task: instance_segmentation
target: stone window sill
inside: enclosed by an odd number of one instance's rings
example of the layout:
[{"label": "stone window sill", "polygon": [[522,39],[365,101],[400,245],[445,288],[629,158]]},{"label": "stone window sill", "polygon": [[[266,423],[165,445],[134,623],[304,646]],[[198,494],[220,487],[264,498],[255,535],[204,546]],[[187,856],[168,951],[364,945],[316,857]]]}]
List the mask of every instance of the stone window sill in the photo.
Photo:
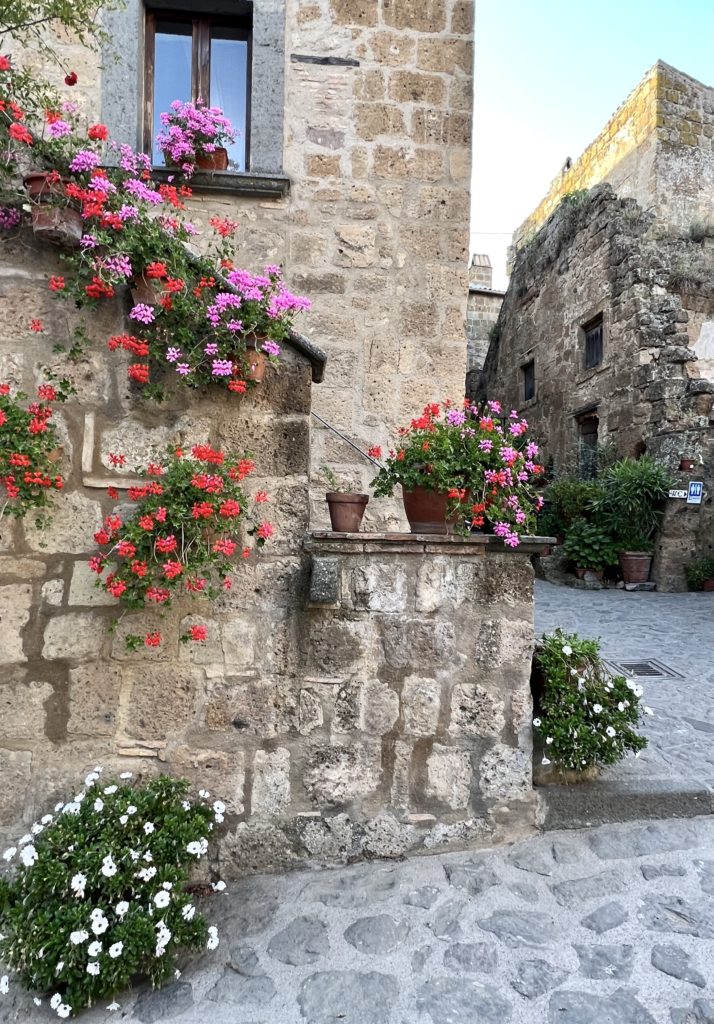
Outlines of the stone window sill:
[{"label": "stone window sill", "polygon": [[582,371],[576,380],[576,385],[579,385],[588,381],[594,377],[610,370],[612,365],[603,363],[595,367]]},{"label": "stone window sill", "polygon": [[[268,174],[213,172],[208,173],[198,172],[190,179],[189,185],[196,194],[219,194],[229,196],[282,198],[289,192],[291,182],[288,176],[281,174]],[[167,183],[170,177],[176,177],[176,172],[162,166],[152,168],[152,176],[157,182]]]}]

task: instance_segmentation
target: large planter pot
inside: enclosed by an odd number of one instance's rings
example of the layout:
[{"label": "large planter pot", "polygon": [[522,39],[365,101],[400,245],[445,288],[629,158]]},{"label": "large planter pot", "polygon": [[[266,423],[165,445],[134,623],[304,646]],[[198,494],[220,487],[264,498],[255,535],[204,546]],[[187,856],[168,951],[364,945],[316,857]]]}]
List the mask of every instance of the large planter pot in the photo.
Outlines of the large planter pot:
[{"label": "large planter pot", "polygon": [[648,582],[652,560],[652,556],[645,552],[623,551],[619,553],[619,562],[623,577],[625,583],[639,583]]},{"label": "large planter pot", "polygon": [[55,174],[51,172],[34,171],[26,175],[23,179],[23,183],[30,200],[35,203],[47,202],[52,197],[64,196],[64,189],[65,179],[60,178]]},{"label": "large planter pot", "polygon": [[702,586],[702,590],[708,592],[714,592],[714,578],[711,578],[704,581]]},{"label": "large planter pot", "polygon": [[447,520],[447,511],[449,499],[445,493],[441,493],[418,487],[411,490],[402,489],[404,508],[412,533],[435,534],[447,534],[453,532],[455,519]]},{"label": "large planter pot", "polygon": [[359,532],[362,519],[369,499],[368,495],[364,494],[337,492],[327,492],[326,497],[333,531],[341,533],[354,533]]},{"label": "large planter pot", "polygon": [[228,167],[228,151],[223,147],[217,147],[213,152],[196,156],[196,165],[198,169],[206,171],[225,171]]},{"label": "large planter pot", "polygon": [[83,224],[82,219],[78,211],[71,207],[65,206],[57,206],[47,203],[34,203],[32,207],[32,224],[34,235],[39,241],[46,242],[64,248],[78,248],[83,232]]}]

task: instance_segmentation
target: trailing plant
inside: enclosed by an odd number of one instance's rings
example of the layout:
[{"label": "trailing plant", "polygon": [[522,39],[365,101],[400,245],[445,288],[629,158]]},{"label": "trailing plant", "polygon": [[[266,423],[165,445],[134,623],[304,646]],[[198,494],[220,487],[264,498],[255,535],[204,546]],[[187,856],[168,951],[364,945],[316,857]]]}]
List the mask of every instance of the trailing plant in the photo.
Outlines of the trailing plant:
[{"label": "trailing plant", "polygon": [[[249,511],[250,503],[240,485],[255,467],[252,459],[229,457],[207,445],[195,445],[188,458],[180,448],[169,449],[164,464],[152,464],[137,472],[146,482],[129,488],[128,497],[136,506],[126,519],[117,513],[108,516],[94,538],[103,553],[90,559],[88,567],[100,577],[95,584],[121,602],[126,610],[170,606],[173,597],[179,594],[196,594],[214,598],[231,585],[230,575],[236,553],[248,558],[252,549],[242,546],[239,535],[246,521],[251,523],[246,532],[254,537],[259,548],[274,534],[272,523],[256,520]],[[125,639],[129,647],[161,645],[161,634],[154,632],[142,636],[131,634]],[[194,626],[185,640],[203,641],[206,637],[206,627]],[[125,465],[125,456],[112,453],[108,458],[115,466]],[[269,500],[265,491],[258,491],[254,501],[259,505]],[[119,494],[112,488],[109,495],[116,498]]]},{"label": "trailing plant", "polygon": [[639,459],[623,458],[604,472],[600,478],[602,492],[591,500],[591,508],[604,528],[612,535],[620,550],[649,552],[652,548],[655,535],[660,525],[669,489],[673,484],[669,471],[646,454]]},{"label": "trailing plant", "polygon": [[714,580],[714,555],[701,555],[691,560],[684,568],[685,575],[689,589],[693,591],[701,591],[705,583],[709,580]]},{"label": "trailing plant", "polygon": [[[84,788],[67,802],[58,804],[2,855],[14,870],[10,876],[0,879],[0,957],[18,975],[20,983],[43,1000],[63,1019],[100,1000],[112,999],[109,1010],[119,1010],[116,995],[142,977],[159,986],[175,975],[177,955],[184,950],[214,949],[219,944],[217,929],[206,925],[186,887],[191,866],[207,854],[208,839],[216,823],[224,821],[225,805],[219,801],[209,804],[210,794],[202,789],[197,802],[187,799],[188,782],[163,776],[140,783],[131,783],[132,772],[122,772],[118,780],[101,779],[102,769],[98,767],[86,777]],[[0,979],[0,994],[9,991],[8,975]],[[224,883],[216,882],[213,890],[222,891]]]},{"label": "trailing plant", "polygon": [[9,383],[0,384],[0,519],[5,514],[20,517],[33,510],[39,513],[36,519],[37,526],[46,524],[52,504],[53,492],[63,488],[64,481],[55,466],[59,452],[59,443],[55,426],[52,422],[52,402],[66,400],[72,389],[67,379],[41,385],[37,391],[38,400],[29,401],[28,396],[21,391],[12,396]]},{"label": "trailing plant", "polygon": [[[534,461],[539,453],[538,445],[526,439],[527,422],[514,411],[504,418],[500,402],[492,401],[481,408],[465,400],[461,407],[448,400],[427,405],[420,416],[412,420],[410,426],[399,430],[397,446],[392,450],[371,485],[378,496],[390,496],[399,483],[407,491],[419,487],[449,495],[449,516],[467,525],[458,528],[464,532],[487,524],[510,546],[518,546],[522,534],[533,530],[535,514],[542,506],[543,499],[535,493],[533,482],[542,472],[542,466]],[[370,457],[381,458],[381,449],[369,449]]]},{"label": "trailing plant", "polygon": [[231,123],[220,108],[208,106],[200,101],[197,104],[175,100],[170,105],[170,112],[162,112],[159,117],[163,128],[155,140],[158,147],[163,153],[167,165],[177,165],[187,177],[193,176],[198,158],[213,153],[219,147],[235,142],[236,132]]},{"label": "trailing plant", "polygon": [[642,721],[642,715],[651,713],[649,708],[641,706],[642,688],[637,684],[620,676],[612,676],[601,661],[599,641],[557,631],[543,635],[536,646],[535,663],[542,680],[542,690],[533,724],[543,738],[545,747],[543,765],[553,763],[562,768],[579,771],[594,765],[614,764],[631,751],[637,753],[647,745],[647,739],[637,731]]},{"label": "trailing plant", "polygon": [[599,571],[617,563],[618,550],[611,536],[598,525],[582,519],[574,521],[568,532],[563,547],[564,552],[577,568]]}]

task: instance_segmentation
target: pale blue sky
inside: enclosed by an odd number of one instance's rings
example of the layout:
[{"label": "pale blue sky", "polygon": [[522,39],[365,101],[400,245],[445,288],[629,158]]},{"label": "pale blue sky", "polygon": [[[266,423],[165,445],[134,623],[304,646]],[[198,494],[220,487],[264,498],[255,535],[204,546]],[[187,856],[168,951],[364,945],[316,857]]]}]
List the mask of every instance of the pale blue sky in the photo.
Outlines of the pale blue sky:
[{"label": "pale blue sky", "polygon": [[475,129],[471,251],[488,253],[494,266],[494,285],[505,287],[505,256],[509,234],[539,202],[568,156],[575,160],[658,58],[714,87],[714,0],[561,0],[475,0]]}]

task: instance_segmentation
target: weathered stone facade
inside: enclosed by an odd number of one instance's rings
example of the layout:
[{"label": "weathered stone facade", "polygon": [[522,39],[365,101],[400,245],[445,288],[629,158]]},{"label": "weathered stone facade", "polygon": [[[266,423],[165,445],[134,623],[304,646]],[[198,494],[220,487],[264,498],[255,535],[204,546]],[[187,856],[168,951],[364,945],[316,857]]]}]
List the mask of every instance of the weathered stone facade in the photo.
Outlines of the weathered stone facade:
[{"label": "weathered stone facade", "polygon": [[[689,232],[662,231],[661,222],[642,210],[635,200],[616,197],[609,185],[600,185],[587,194],[564,201],[533,240],[519,252],[498,323],[498,337],[489,350],[485,368],[485,386],[489,393],[523,412],[557,469],[572,468],[587,441],[615,445],[622,456],[647,452],[670,467],[680,488],[693,479],[705,482],[704,504],[691,506],[678,499],[670,500],[654,565],[659,589],[684,589],[683,564],[694,552],[714,549],[714,382],[711,378],[710,343],[714,313],[712,239],[704,236],[696,242]],[[584,368],[584,327],[602,316],[603,354],[598,366]],[[524,400],[524,367],[534,363],[535,397]],[[684,475],[678,468],[681,457],[694,459],[695,469]]]},{"label": "weathered stone facade", "polygon": [[714,189],[714,90],[659,60],[649,71],[582,155],[567,166],[552,183],[546,197],[514,233],[514,248],[518,249],[540,229],[564,197],[607,181],[619,196],[635,198],[643,209],[655,212],[661,224],[685,230],[695,223],[711,221]]},{"label": "weathered stone facade", "polygon": [[474,392],[487,354],[491,333],[496,324],[505,292],[493,288],[493,273],[489,256],[481,254],[477,254],[472,257],[469,269],[469,290],[467,308],[467,383],[466,390],[467,394]]}]

